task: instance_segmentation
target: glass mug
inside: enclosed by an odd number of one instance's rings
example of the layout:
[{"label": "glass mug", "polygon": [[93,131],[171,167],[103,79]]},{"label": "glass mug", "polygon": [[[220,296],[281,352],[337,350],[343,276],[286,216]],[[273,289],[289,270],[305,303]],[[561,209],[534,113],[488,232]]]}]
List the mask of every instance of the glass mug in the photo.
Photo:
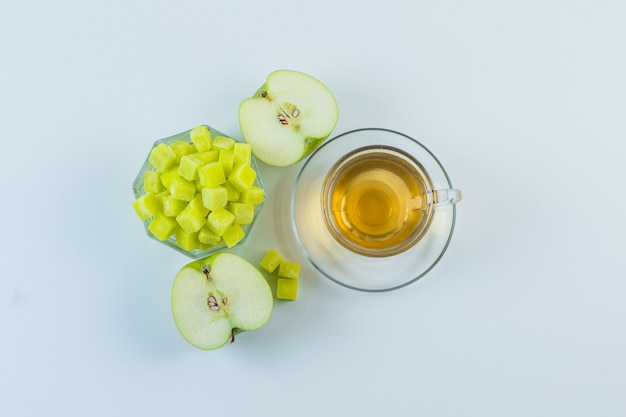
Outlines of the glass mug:
[{"label": "glass mug", "polygon": [[322,206],[324,221],[331,235],[343,246],[352,251],[365,256],[380,257],[392,256],[405,251],[415,245],[428,231],[436,207],[459,202],[463,196],[458,189],[445,189],[435,190],[429,175],[421,163],[405,151],[394,147],[382,145],[361,147],[343,156],[332,166],[325,179],[322,188]]},{"label": "glass mug", "polygon": [[334,282],[350,289],[372,292],[390,291],[407,286],[429,273],[442,258],[450,244],[455,226],[457,202],[461,201],[461,192],[453,186],[445,169],[436,156],[420,142],[400,132],[381,128],[362,128],[340,134],[324,142],[303,164],[294,183],[291,199],[291,221],[296,240],[308,260],[317,271]]}]

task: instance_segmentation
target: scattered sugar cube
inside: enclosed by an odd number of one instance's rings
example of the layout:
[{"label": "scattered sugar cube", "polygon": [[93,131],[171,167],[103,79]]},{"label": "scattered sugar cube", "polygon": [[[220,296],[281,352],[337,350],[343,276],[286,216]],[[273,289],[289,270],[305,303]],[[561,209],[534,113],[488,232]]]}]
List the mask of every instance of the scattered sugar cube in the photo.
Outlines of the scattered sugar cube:
[{"label": "scattered sugar cube", "polygon": [[300,265],[296,263],[283,260],[279,265],[278,276],[282,278],[294,279],[294,280],[298,278],[300,270]]},{"label": "scattered sugar cube", "polygon": [[294,279],[282,278],[278,278],[277,283],[276,298],[286,300],[296,300],[297,296],[298,284],[298,280]]},{"label": "scattered sugar cube", "polygon": [[262,261],[261,260],[260,266],[268,272],[273,273],[280,264],[282,262],[282,258],[280,254],[275,250],[271,249],[267,253]]}]

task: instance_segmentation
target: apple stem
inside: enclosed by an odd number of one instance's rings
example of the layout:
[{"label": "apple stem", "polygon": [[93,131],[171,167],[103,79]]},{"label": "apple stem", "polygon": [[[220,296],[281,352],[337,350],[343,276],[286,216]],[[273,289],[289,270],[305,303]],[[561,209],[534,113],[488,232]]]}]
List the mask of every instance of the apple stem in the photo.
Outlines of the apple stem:
[{"label": "apple stem", "polygon": [[235,339],[235,328],[232,328],[231,331],[232,336],[231,339],[231,343],[234,343]]},{"label": "apple stem", "polygon": [[202,267],[202,271],[206,276],[207,280],[211,280],[210,273],[211,268],[210,267],[209,265],[203,265]]}]

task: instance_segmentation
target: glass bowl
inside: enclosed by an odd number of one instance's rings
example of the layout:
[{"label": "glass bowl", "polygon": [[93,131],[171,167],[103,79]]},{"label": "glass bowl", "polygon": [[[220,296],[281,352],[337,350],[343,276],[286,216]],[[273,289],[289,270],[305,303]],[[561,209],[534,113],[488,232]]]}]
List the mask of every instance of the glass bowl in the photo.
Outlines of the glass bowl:
[{"label": "glass bowl", "polygon": [[[239,224],[244,236],[237,241],[229,239],[230,246],[223,238],[216,243],[202,243],[196,240],[197,245],[189,245],[190,239],[198,238],[191,233],[185,234],[180,225],[176,223],[176,229],[166,238],[160,239],[149,229],[150,225],[155,218],[163,213],[151,216],[143,220],[145,231],[149,237],[193,259],[203,258],[221,250],[238,246],[244,243],[249,235],[256,221],[263,206],[264,193],[255,197],[246,197],[244,203],[249,204],[253,200],[252,209],[253,217],[251,221]],[[156,173],[157,169],[150,161],[150,156],[153,150],[162,144],[182,148],[192,146],[191,133],[193,129],[155,141],[132,185],[135,201],[148,193],[145,188],[146,173]],[[255,174],[255,178],[251,188],[263,189],[262,181],[254,155],[250,151],[249,164]],[[233,144],[243,142],[229,136],[207,125],[201,125],[208,129],[212,138],[225,137]],[[226,174],[227,181],[221,185],[228,183],[229,192],[228,203],[237,202],[236,197],[236,191],[232,191],[231,185]],[[161,184],[161,192],[151,192],[157,198],[168,196],[169,191]],[[177,158],[177,164],[182,156],[191,151],[176,150]],[[202,191],[200,185],[196,184],[196,198],[200,198]],[[167,217],[172,220],[178,222],[177,217],[170,212]],[[206,213],[205,220],[210,215],[211,211]],[[230,209],[230,205],[223,208]],[[171,220],[168,224],[174,225]],[[231,196],[231,191],[235,194]]]},{"label": "glass bowl", "polygon": [[[366,128],[346,132],[328,140],[310,156],[300,170],[293,187],[291,203],[291,221],[299,245],[312,265],[323,275],[336,283],[351,289],[370,292],[381,292],[401,288],[416,281],[431,271],[444,255],[451,241],[456,219],[456,202],[460,200],[460,191],[454,190],[447,173],[435,155],[418,141],[406,135],[389,129]],[[334,237],[324,218],[324,184],[327,176],[337,161],[363,147],[391,147],[410,155],[421,164],[429,175],[434,195],[457,192],[447,203],[435,206],[427,231],[419,241],[403,252],[394,255],[378,257],[365,255],[349,249]]]}]

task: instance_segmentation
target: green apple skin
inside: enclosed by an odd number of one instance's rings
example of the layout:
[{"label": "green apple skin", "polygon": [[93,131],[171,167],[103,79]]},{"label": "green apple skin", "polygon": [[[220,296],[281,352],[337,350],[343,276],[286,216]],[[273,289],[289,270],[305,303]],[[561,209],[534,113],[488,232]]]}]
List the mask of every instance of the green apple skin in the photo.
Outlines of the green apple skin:
[{"label": "green apple skin", "polygon": [[220,252],[209,257],[192,262],[181,268],[174,281],[172,289],[171,304],[174,321],[181,335],[192,345],[200,349],[209,350],[220,348],[240,332],[256,330],[264,326],[270,318],[273,307],[273,296],[269,285],[259,270],[240,256],[227,252]]},{"label": "green apple skin", "polygon": [[[240,104],[239,111],[240,128],[244,138],[252,147],[253,152],[258,159],[269,165],[282,167],[292,165],[307,157],[329,137],[338,122],[338,108],[336,100],[328,88],[316,78],[302,72],[291,70],[278,70],[269,74],[266,81],[251,98],[246,99]],[[298,115],[294,116],[296,110]]]}]

